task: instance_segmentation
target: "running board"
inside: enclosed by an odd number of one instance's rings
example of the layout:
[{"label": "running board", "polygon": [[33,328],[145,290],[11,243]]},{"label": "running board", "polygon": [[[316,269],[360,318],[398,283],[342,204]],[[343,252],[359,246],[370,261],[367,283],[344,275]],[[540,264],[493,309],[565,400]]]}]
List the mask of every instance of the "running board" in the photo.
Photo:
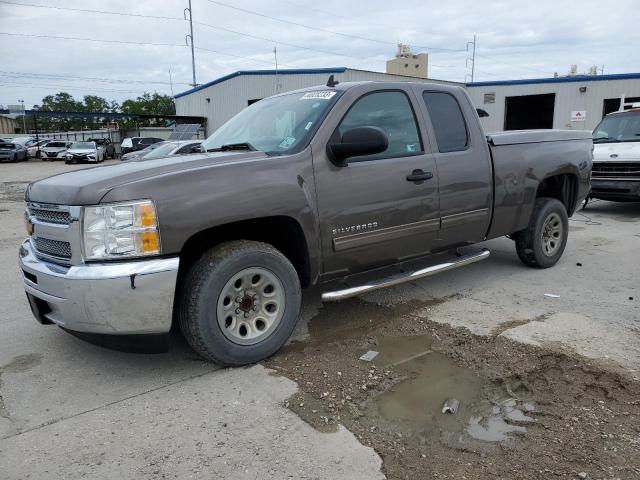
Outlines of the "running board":
[{"label": "running board", "polygon": [[431,276],[477,262],[488,258],[490,254],[489,250],[483,250],[477,253],[462,255],[455,260],[408,272],[404,272],[381,279],[373,281],[363,285],[332,291],[326,292],[322,294],[322,301],[328,302],[341,300],[380,289]]}]

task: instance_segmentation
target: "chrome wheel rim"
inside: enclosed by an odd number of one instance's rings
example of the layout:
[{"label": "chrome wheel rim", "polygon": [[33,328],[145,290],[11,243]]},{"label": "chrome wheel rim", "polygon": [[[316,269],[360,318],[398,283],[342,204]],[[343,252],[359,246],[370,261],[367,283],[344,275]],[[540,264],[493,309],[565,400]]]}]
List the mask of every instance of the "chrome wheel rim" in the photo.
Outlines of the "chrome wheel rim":
[{"label": "chrome wheel rim", "polygon": [[563,239],[563,225],[562,220],[557,213],[551,213],[545,220],[542,230],[542,250],[545,255],[551,257],[559,250]]},{"label": "chrome wheel rim", "polygon": [[259,267],[251,267],[239,271],[228,280],[222,290],[217,303],[217,319],[219,327],[226,338],[239,345],[254,345],[264,340],[274,332],[283,317],[285,306],[285,294],[283,285],[276,275],[269,270]]}]

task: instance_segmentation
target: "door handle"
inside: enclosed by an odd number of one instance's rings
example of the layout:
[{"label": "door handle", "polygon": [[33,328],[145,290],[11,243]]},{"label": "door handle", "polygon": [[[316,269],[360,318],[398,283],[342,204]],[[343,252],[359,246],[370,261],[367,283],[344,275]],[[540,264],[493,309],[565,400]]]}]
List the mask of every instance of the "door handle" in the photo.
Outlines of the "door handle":
[{"label": "door handle", "polygon": [[426,180],[433,178],[433,176],[432,172],[424,172],[423,170],[419,169],[414,169],[411,174],[407,175],[406,180],[411,182],[420,183]]}]

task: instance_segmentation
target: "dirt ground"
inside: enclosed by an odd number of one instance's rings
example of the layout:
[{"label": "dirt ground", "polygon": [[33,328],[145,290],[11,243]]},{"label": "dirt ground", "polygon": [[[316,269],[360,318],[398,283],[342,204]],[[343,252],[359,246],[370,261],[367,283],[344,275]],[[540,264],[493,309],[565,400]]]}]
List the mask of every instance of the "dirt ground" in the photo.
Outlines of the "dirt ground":
[{"label": "dirt ground", "polygon": [[[389,479],[445,478],[464,479],[565,478],[640,479],[640,384],[625,372],[578,356],[571,356],[544,348],[519,343],[499,335],[504,327],[489,336],[474,335],[467,330],[429,321],[429,312],[436,302],[427,303],[415,301],[387,307],[356,300],[326,305],[310,322],[310,339],[293,344],[266,363],[268,367],[296,382],[300,389],[285,404],[319,431],[333,431],[342,423],[365,445],[373,447],[383,460],[383,471]],[[459,400],[460,406],[456,414],[442,414],[441,407],[450,396]],[[371,363],[358,358],[369,350],[380,353]]]}]

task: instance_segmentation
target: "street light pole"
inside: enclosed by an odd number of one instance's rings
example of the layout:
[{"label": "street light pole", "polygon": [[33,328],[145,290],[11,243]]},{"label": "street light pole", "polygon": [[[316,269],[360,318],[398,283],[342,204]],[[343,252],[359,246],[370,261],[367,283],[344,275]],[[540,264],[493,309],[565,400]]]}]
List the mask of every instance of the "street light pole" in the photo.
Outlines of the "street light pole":
[{"label": "street light pole", "polygon": [[22,107],[23,126],[23,134],[27,135],[26,134],[26,122],[25,113],[26,113],[24,105],[24,101],[23,99],[19,99],[18,102],[21,103]]}]

